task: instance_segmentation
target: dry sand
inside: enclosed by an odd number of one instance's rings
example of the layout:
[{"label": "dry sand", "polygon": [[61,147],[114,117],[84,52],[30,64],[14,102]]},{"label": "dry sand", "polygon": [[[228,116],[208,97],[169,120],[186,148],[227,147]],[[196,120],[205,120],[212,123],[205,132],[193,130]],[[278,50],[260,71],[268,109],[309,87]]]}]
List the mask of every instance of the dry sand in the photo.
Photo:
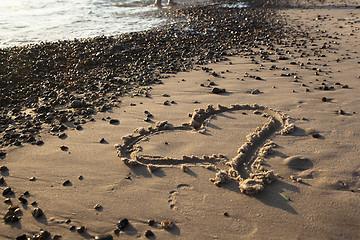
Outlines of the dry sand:
[{"label": "dry sand", "polygon": [[[264,61],[258,55],[230,57],[229,61],[205,66],[211,70],[207,72],[200,66],[195,70],[170,76],[163,80],[164,84],[152,86],[151,98],[125,96],[118,107],[109,112],[96,114],[95,122],[86,123],[82,131],[67,131],[65,140],[46,132],[42,134],[44,146],[26,146],[7,149],[7,155],[0,163],[10,169],[1,173],[7,182],[0,189],[10,186],[18,196],[27,191],[29,204],[21,205],[22,214],[20,222],[13,224],[0,223],[0,239],[11,239],[25,233],[29,236],[43,229],[67,239],[92,238],[99,234],[112,234],[115,239],[145,239],[144,232],[151,229],[157,239],[360,239],[360,147],[360,107],[359,31],[360,25],[358,2],[328,2],[311,6],[305,1],[305,7],[280,11],[291,27],[299,27],[309,33],[308,37],[299,36],[295,44],[279,48],[287,60],[278,60],[281,55],[269,55],[276,62]],[[263,191],[255,195],[242,194],[235,180],[216,187],[209,179],[215,177],[215,171],[189,163],[189,171],[181,171],[180,166],[170,161],[151,173],[143,166],[130,167],[122,162],[114,145],[123,144],[122,137],[133,133],[136,128],[152,125],[159,121],[167,121],[175,126],[190,121],[189,113],[198,108],[205,108],[209,105],[254,104],[254,103],[274,109],[291,117],[296,126],[295,131],[288,135],[274,134],[267,138],[275,142],[277,146],[270,155],[265,157],[263,167],[278,174],[279,180],[265,186]],[[144,155],[178,158],[184,156],[222,154],[230,160],[237,155],[237,150],[246,140],[246,136],[268,120],[250,110],[242,110],[217,114],[207,120],[205,133],[188,130],[169,130],[159,134],[152,134],[138,144]],[[113,233],[118,221],[126,217],[131,224],[118,234]],[[36,220],[31,214],[33,200],[46,215]],[[160,222],[167,219],[175,224],[167,230],[161,229]],[[211,94],[212,87],[227,89],[225,94]],[[86,227],[85,233],[70,230],[71,226]],[[4,215],[8,207],[1,199],[0,215]],[[149,123],[144,121],[145,110],[154,116]],[[107,117],[121,121],[118,125],[109,124]],[[147,221],[152,219],[156,221],[155,225],[149,226]],[[215,82],[215,86],[207,87],[208,80]],[[72,183],[67,186],[62,185],[67,179]],[[248,93],[257,88],[260,94]],[[60,150],[61,145],[68,147],[67,151]],[[11,198],[13,204],[18,204],[17,198]],[[103,207],[93,209],[97,203]],[[28,181],[33,176],[37,181]],[[226,169],[224,165],[218,164],[220,168]],[[214,71],[220,76],[212,76]]]}]

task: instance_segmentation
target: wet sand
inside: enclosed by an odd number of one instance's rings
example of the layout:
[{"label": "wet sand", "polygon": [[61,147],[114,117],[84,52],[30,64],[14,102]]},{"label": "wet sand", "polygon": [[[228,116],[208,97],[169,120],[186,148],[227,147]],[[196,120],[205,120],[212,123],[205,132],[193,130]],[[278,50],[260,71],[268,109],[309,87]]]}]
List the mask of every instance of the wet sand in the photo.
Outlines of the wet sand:
[{"label": "wet sand", "polygon": [[[94,122],[89,119],[77,131],[72,122],[63,122],[69,129],[52,133],[44,124],[36,138],[45,142],[41,145],[24,143],[20,146],[5,146],[0,165],[9,168],[0,172],[5,182],[1,186],[2,191],[9,186],[15,193],[1,197],[0,213],[3,217],[11,204],[18,205],[22,212],[13,213],[21,219],[15,223],[0,223],[0,238],[9,239],[25,234],[29,237],[39,233],[42,229],[66,239],[90,239],[102,234],[111,234],[106,239],[263,239],[358,239],[360,235],[359,216],[360,168],[358,159],[360,138],[359,131],[359,30],[360,26],[359,13],[356,2],[311,2],[298,2],[296,8],[275,10],[289,30],[288,38],[284,36],[269,47],[258,45],[237,51],[237,56],[226,56],[227,60],[206,65],[194,65],[191,71],[160,75],[163,84],[139,87],[141,94],[130,92],[113,103],[112,109],[92,115]],[[258,180],[256,191],[244,191],[247,180]],[[276,121],[273,130],[262,134],[260,130],[271,120]],[[36,207],[43,210],[44,216],[35,217],[31,214]],[[126,218],[130,224],[120,230],[118,222]],[[174,223],[165,230],[161,224],[165,219]],[[241,153],[247,154],[242,163],[234,159]],[[18,198],[23,195],[28,203],[22,204]],[[274,173],[274,178],[263,177],[270,171]],[[201,108],[210,115],[202,118],[202,110],[194,111]],[[243,147],[249,141],[254,147]],[[166,120],[168,125],[156,124]],[[3,203],[8,196],[11,203]],[[213,105],[215,112],[207,106]],[[156,222],[149,225],[149,219]],[[141,136],[140,140],[131,137]],[[128,161],[135,161],[134,166]]]}]

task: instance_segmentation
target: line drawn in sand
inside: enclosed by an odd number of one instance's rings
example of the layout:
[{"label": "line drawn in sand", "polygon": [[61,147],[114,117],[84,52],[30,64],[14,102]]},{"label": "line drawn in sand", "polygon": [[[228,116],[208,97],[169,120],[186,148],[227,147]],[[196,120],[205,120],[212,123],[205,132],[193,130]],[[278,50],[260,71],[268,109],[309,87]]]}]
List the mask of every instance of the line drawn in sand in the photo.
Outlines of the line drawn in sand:
[{"label": "line drawn in sand", "polygon": [[[255,194],[263,190],[265,185],[277,180],[277,177],[272,170],[267,170],[262,166],[265,162],[264,158],[269,154],[276,145],[273,141],[270,140],[273,135],[278,134],[285,135],[294,131],[295,126],[292,122],[291,118],[280,111],[255,104],[251,105],[247,104],[240,105],[236,104],[229,107],[218,105],[216,109],[211,105],[204,109],[195,109],[192,115],[189,123],[184,123],[180,126],[174,126],[166,121],[159,122],[154,126],[150,126],[147,128],[139,128],[135,129],[134,133],[123,137],[124,145],[116,145],[118,155],[124,163],[130,167],[140,165],[146,166],[149,172],[152,172],[159,168],[168,167],[178,167],[183,171],[187,171],[189,166],[201,166],[217,171],[215,177],[210,179],[216,186],[231,181],[237,181],[241,192],[245,194]],[[262,127],[258,127],[252,132],[246,136],[246,142],[240,146],[235,157],[230,160],[225,155],[197,156],[188,156],[184,155],[181,159],[161,156],[153,156],[141,154],[142,149],[138,144],[143,141],[154,135],[169,131],[197,131],[200,133],[205,133],[206,127],[206,120],[217,114],[235,111],[243,111],[250,110],[255,114],[261,114],[269,119]],[[218,166],[227,166],[227,169]]]}]

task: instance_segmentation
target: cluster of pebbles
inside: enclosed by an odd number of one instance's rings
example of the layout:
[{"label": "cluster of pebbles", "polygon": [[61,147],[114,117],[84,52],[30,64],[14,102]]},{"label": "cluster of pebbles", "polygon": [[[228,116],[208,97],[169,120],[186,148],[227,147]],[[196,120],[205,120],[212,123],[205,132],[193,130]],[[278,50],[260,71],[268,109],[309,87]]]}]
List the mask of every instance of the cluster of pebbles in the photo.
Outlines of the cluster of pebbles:
[{"label": "cluster of pebbles", "polygon": [[116,105],[120,97],[127,93],[142,96],[149,96],[147,85],[161,83],[162,73],[175,73],[189,70],[196,64],[205,64],[222,60],[235,53],[252,51],[251,48],[272,49],[283,35],[282,23],[276,20],[275,12],[270,8],[249,7],[245,8],[227,7],[236,1],[220,1],[216,4],[191,6],[168,11],[166,14],[178,23],[143,32],[129,33],[114,37],[98,37],[78,40],[51,42],[46,42],[38,44],[0,49],[0,119],[0,147],[29,143],[39,145],[44,144],[39,138],[40,129],[49,128],[54,132],[64,131],[68,127],[82,129],[80,125],[92,120],[92,115],[100,111],[105,111]]}]

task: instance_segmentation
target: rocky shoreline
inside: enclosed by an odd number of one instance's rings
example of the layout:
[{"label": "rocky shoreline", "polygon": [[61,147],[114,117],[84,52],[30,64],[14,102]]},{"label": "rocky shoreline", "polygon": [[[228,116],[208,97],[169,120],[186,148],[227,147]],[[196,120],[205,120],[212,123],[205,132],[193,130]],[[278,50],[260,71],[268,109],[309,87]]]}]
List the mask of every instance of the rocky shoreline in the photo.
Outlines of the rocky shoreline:
[{"label": "rocky shoreline", "polygon": [[[252,53],[251,48],[263,48],[263,58],[267,57],[266,49],[273,49],[275,43],[280,43],[285,33],[273,9],[265,7],[248,7],[244,8],[224,7],[223,3],[232,4],[238,1],[222,1],[216,4],[192,6],[170,10],[165,14],[179,22],[160,29],[155,29],[143,32],[124,34],[117,37],[99,37],[79,40],[63,41],[0,49],[0,61],[3,66],[0,70],[0,146],[4,147],[13,145],[18,146],[24,143],[42,145],[39,135],[41,129],[47,128],[54,132],[63,131],[69,127],[74,128],[92,119],[92,115],[107,110],[116,105],[124,94],[150,97],[149,84],[160,84],[164,74],[171,74],[192,69],[194,65],[201,65],[223,60],[236,53]],[[33,111],[23,111],[29,108]]]}]

